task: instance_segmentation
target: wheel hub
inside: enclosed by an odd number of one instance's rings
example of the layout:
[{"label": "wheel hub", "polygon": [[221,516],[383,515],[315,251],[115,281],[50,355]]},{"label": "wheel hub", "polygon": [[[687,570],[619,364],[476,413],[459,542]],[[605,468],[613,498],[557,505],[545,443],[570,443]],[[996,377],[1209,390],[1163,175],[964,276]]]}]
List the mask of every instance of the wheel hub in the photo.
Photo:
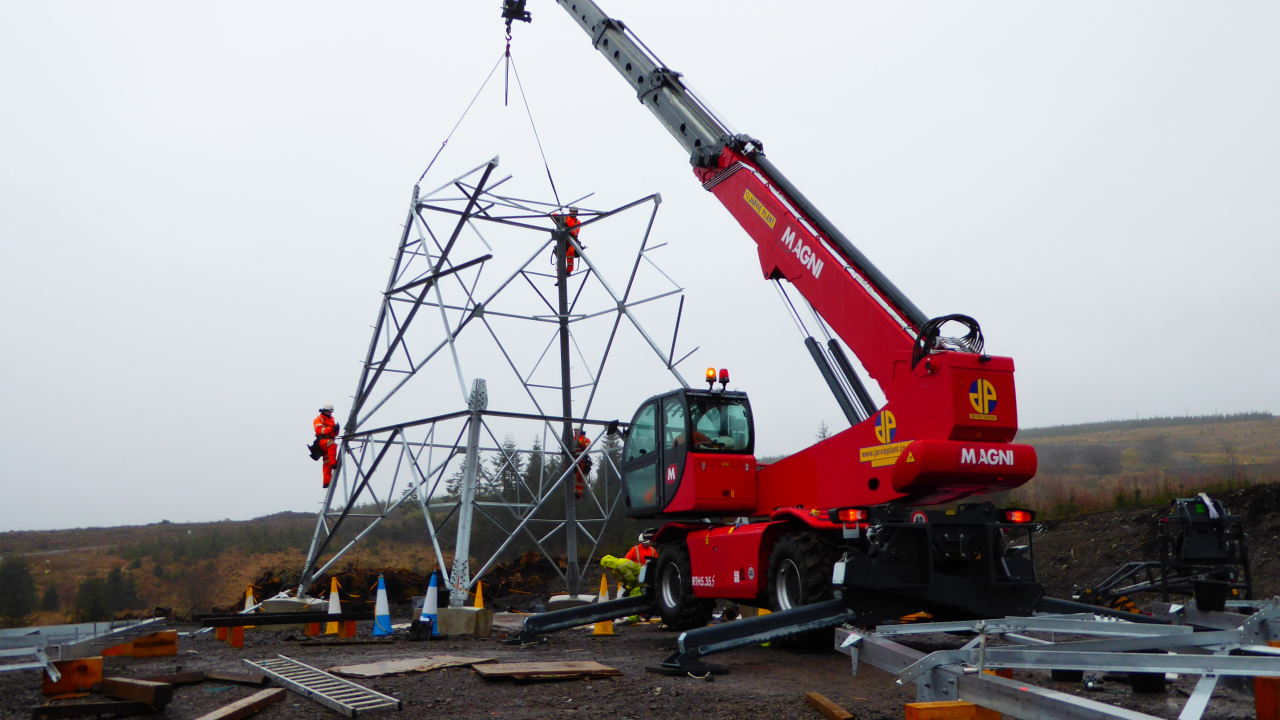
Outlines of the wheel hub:
[{"label": "wheel hub", "polygon": [[662,574],[660,586],[661,601],[666,608],[675,608],[679,605],[681,594],[682,579],[680,574],[680,570],[676,563],[670,562],[665,567]]},{"label": "wheel hub", "polygon": [[778,570],[777,581],[776,600],[779,610],[786,610],[803,605],[801,591],[801,581],[799,569],[792,559],[785,559]]}]

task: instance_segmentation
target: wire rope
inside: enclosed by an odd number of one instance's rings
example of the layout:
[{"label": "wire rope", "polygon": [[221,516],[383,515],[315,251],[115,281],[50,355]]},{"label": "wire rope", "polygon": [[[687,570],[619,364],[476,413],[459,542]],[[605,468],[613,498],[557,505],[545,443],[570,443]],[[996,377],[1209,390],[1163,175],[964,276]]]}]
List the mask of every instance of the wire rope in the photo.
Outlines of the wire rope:
[{"label": "wire rope", "polygon": [[456,123],[419,178],[417,183],[420,183],[432,166],[469,112],[472,107],[498,67],[508,55],[505,52],[498,60]]},{"label": "wire rope", "polygon": [[549,167],[531,111],[526,95],[523,89],[519,74],[513,58],[511,58],[510,64],[517,81],[517,87],[521,95],[537,144],[555,199],[559,206],[560,202],[552,174]]}]

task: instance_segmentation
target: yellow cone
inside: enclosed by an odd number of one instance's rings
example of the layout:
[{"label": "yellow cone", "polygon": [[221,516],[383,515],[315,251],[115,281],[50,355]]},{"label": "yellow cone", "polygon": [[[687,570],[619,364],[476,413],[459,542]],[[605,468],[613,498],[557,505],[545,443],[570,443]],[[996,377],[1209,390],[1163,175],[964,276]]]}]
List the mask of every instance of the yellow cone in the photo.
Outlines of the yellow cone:
[{"label": "yellow cone", "polygon": [[[613,624],[611,620],[603,620],[596,623],[593,630],[593,636],[610,636],[614,635]],[[606,576],[602,574],[600,587],[599,602],[608,602],[608,585]]]},{"label": "yellow cone", "polygon": [[[339,590],[339,585],[335,576],[331,581],[331,591],[329,596],[328,613],[331,615],[341,614],[341,608]],[[340,623],[336,621],[326,623],[325,635],[335,635],[340,634]]]},{"label": "yellow cone", "polygon": [[[245,602],[245,608],[246,610],[255,604],[253,592],[254,586],[250,584],[247,586]],[[256,626],[245,626],[244,629],[250,629]]]},{"label": "yellow cone", "polygon": [[483,583],[478,582],[475,597],[474,607],[480,609],[484,608],[483,591]]},{"label": "yellow cone", "polygon": [[620,580],[617,587],[617,593],[615,599],[622,599],[625,597],[624,590],[624,585]]}]

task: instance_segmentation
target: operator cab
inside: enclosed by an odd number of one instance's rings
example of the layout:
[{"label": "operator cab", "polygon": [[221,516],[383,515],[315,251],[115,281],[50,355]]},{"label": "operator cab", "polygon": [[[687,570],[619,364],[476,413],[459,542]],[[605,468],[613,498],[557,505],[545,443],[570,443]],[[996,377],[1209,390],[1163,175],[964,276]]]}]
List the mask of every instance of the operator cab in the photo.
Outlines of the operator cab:
[{"label": "operator cab", "polygon": [[749,402],[745,392],[714,390],[681,389],[648,399],[635,414],[626,436],[621,469],[628,518],[651,518],[659,516],[709,517],[721,514],[739,516],[756,507],[756,464],[754,454],[754,428]]}]

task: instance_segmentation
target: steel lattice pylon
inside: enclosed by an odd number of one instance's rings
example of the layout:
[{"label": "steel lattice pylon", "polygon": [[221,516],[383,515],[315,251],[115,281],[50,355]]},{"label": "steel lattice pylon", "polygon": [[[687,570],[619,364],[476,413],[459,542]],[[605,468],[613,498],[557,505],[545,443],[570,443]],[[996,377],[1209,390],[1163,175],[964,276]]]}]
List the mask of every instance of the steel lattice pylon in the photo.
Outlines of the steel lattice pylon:
[{"label": "steel lattice pylon", "polygon": [[[497,157],[423,195],[416,185],[341,440],[338,472],[325,494],[298,590],[300,597],[327,570],[407,499],[420,503],[439,567],[447,568],[432,511],[458,515],[458,541],[448,582],[452,604],[460,604],[476,581],[520,534],[528,537],[551,560],[544,544],[563,529],[570,562],[561,576],[572,594],[579,592],[577,540],[581,534],[590,544],[587,563],[595,555],[602,529],[623,497],[619,472],[601,445],[606,427],[616,430],[617,420],[590,419],[604,372],[625,321],[683,387],[689,387],[675,367],[698,348],[674,360],[684,290],[651,260],[649,240],[661,198],[657,193],[608,211],[582,209],[578,230],[592,237],[609,237],[611,250],[619,243],[600,223],[646,207],[651,207],[624,285],[611,285],[582,243],[559,220],[570,205],[519,199],[496,191],[512,177],[492,180]],[[520,477],[508,471],[536,451],[504,446],[494,425],[540,430],[543,451],[564,457],[553,474],[540,459],[538,478]],[[471,574],[467,553],[474,510],[508,533],[506,539],[477,572]],[[669,350],[660,346],[636,317],[637,306],[677,300]],[[613,471],[599,473],[605,483],[575,502],[572,487],[575,462],[586,456]],[[476,376],[468,386],[468,369],[500,376],[500,408],[490,409],[490,384]],[[362,518],[369,524],[339,548],[330,543],[349,518]],[[443,477],[460,462],[462,479],[456,497],[439,497]],[[570,426],[600,430],[581,454],[571,441]],[[562,487],[565,500],[563,518],[539,516]],[[572,245],[583,268],[567,275],[565,249]],[[551,252],[557,267],[553,274],[533,268],[534,262]],[[497,453],[497,471],[488,474],[481,466],[480,453]],[[574,383],[567,367],[573,354],[587,376]],[[552,329],[552,341],[524,352],[534,336]],[[456,382],[461,402],[442,401],[439,395]],[[556,363],[550,351],[558,338],[561,352],[554,379],[545,379]],[[648,281],[660,283],[664,288],[633,300]],[[496,496],[485,502],[475,498],[480,482]],[[422,418],[423,404],[446,411]],[[497,280],[490,282],[483,272],[497,267]],[[606,334],[588,329],[600,324],[612,326]],[[559,304],[547,298],[548,291],[558,294]],[[481,340],[488,350],[476,354]]]}]

